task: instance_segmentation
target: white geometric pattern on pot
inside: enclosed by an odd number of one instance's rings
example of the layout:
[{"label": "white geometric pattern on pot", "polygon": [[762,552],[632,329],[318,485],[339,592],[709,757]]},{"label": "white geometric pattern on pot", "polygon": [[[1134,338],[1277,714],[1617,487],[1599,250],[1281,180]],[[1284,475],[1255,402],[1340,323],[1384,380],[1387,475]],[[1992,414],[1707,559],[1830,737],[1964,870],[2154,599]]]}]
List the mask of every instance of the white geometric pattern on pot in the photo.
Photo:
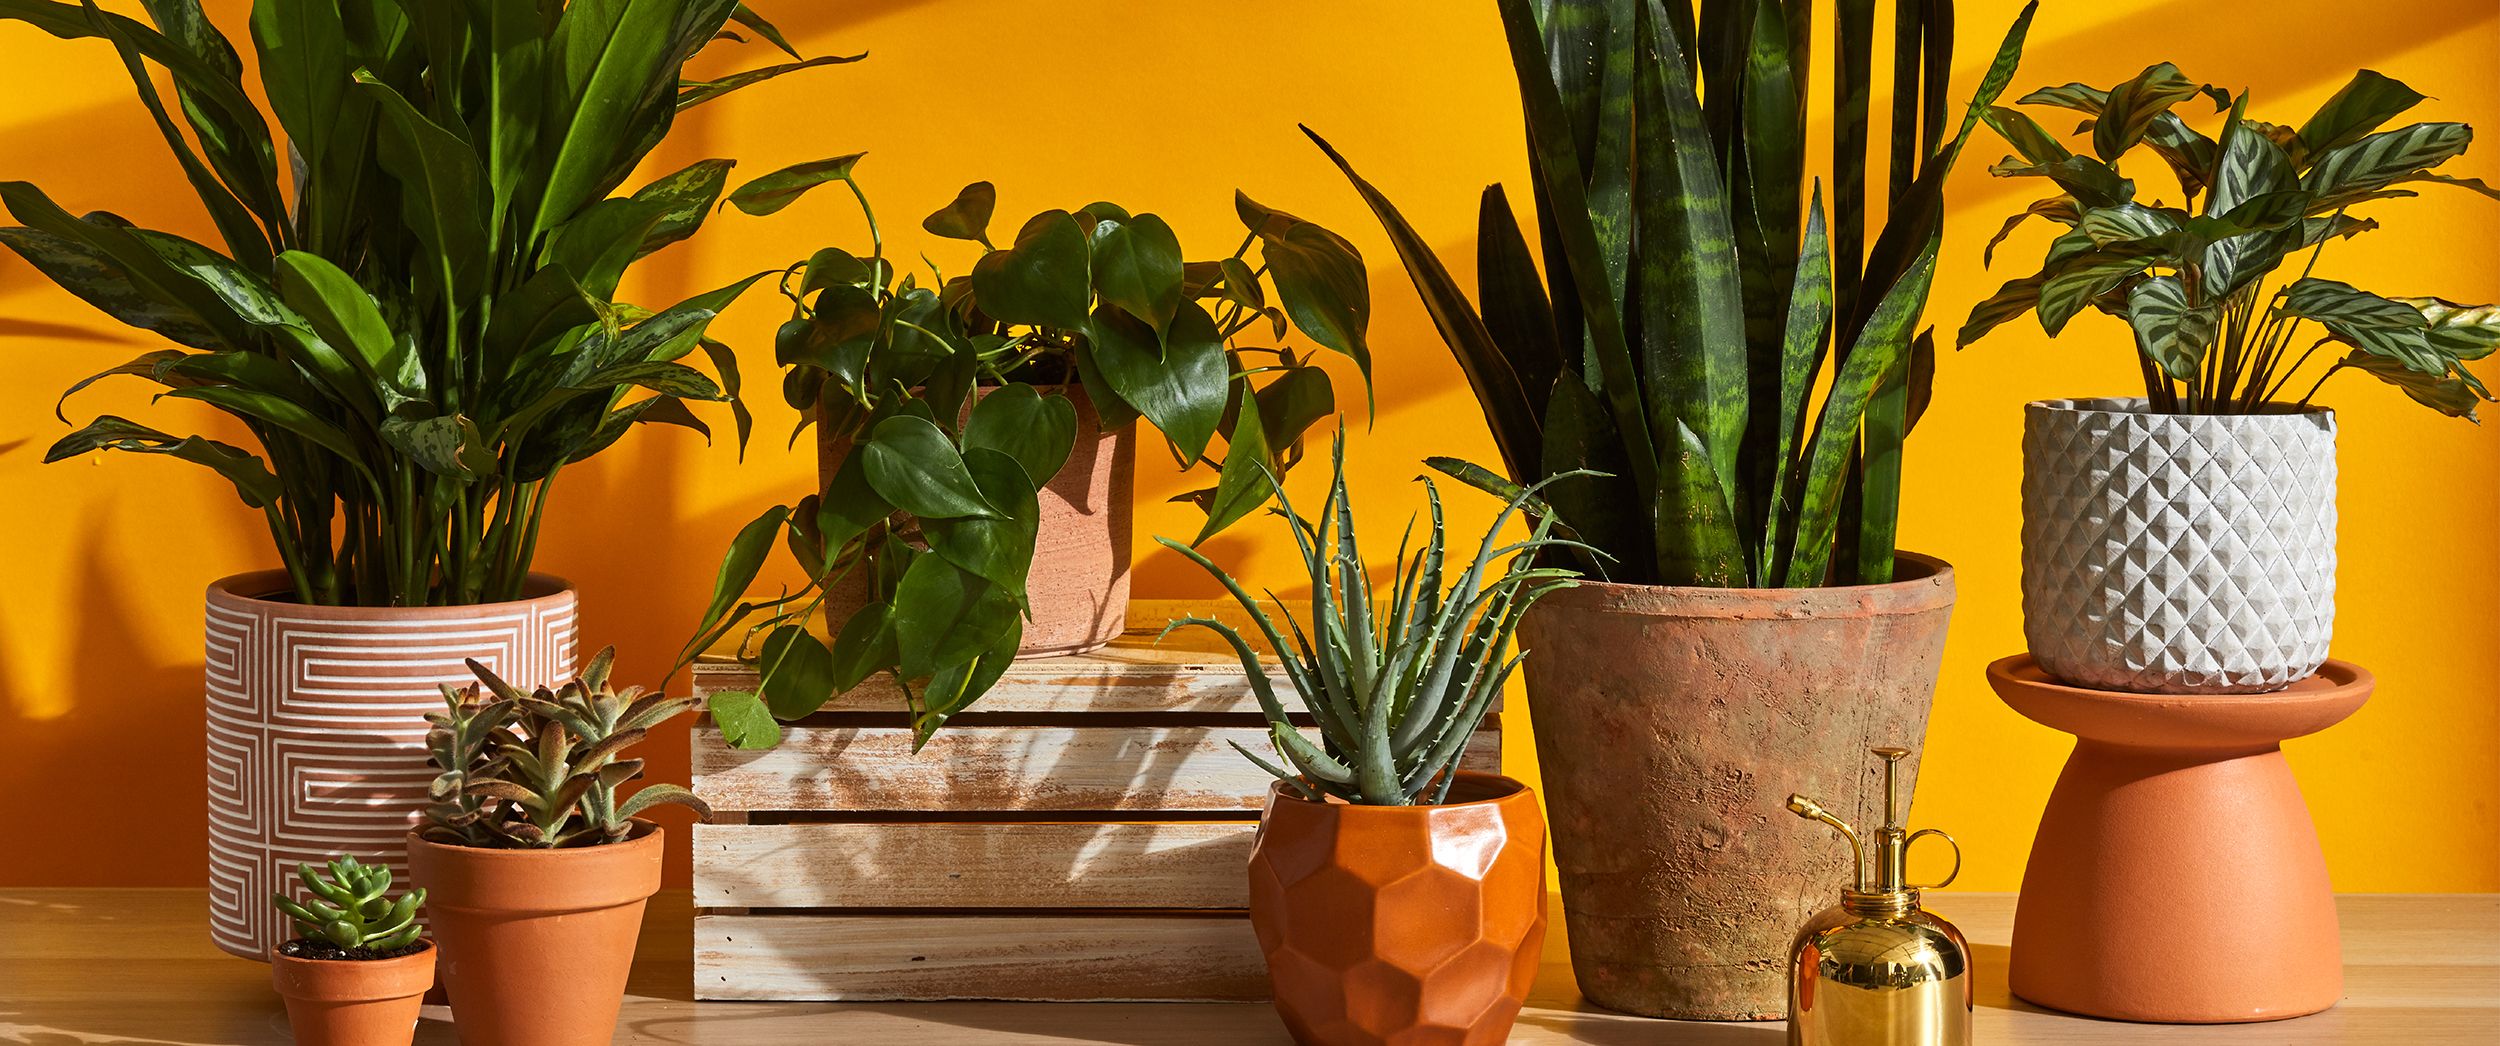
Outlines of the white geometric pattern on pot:
[{"label": "white geometric pattern on pot", "polygon": [[2275,690],[2310,675],[2326,657],[2332,634],[2336,556],[2336,426],[2329,410],[2238,416],[2151,414],[2142,399],[2045,400],[2027,405],[2024,441],[2022,588],[2026,639],[2041,668],[2068,683],[2107,690],[2179,693],[2239,693]]}]

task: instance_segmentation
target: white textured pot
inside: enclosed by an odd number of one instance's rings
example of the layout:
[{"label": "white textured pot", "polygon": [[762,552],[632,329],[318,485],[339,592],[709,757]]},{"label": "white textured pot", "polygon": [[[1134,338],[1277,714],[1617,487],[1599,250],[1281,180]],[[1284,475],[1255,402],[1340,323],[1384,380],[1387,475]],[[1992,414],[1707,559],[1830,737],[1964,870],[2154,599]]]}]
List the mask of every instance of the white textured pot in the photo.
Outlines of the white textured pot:
[{"label": "white textured pot", "polygon": [[2332,633],[2336,558],[2336,471],[2334,415],[2323,408],[2234,416],[2151,413],[2143,399],[2044,400],[2027,405],[2024,439],[2022,586],[2026,639],[2041,668],[2068,683],[2107,690],[2168,693],[2245,693],[2277,690],[2312,674],[2326,657]]}]

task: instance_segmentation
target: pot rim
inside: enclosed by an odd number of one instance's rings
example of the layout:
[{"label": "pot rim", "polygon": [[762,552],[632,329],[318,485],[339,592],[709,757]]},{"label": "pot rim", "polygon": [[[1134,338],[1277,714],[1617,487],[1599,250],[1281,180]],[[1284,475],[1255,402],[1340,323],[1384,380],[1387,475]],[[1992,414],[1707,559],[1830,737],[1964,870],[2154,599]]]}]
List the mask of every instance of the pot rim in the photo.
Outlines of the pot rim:
[{"label": "pot rim", "polygon": [[1282,780],[1270,781],[1269,792],[1274,799],[1307,807],[1331,808],[1342,814],[1352,811],[1422,811],[1498,805],[1518,801],[1524,796],[1533,801],[1534,789],[1524,782],[1509,775],[1470,770],[1459,770],[1458,775],[1462,781],[1471,781],[1501,789],[1499,793],[1480,799],[1438,804],[1425,803],[1397,806],[1351,803],[1329,797],[1317,802],[1302,797],[1286,789],[1286,782]]},{"label": "pot rim", "polygon": [[521,599],[487,603],[438,606],[373,607],[307,604],[291,599],[292,581],[283,569],[264,569],[236,573],[219,578],[207,585],[207,598],[212,605],[221,603],[249,607],[282,607],[310,613],[331,620],[377,621],[456,618],[526,606],[545,606],[578,601],[578,590],[567,578],[535,571],[526,576]]},{"label": "pot rim", "polygon": [[1947,608],[1955,603],[1956,573],[1952,564],[1938,557],[1896,549],[1896,579],[1877,584],[1774,588],[1655,585],[1585,580],[1551,594],[1528,612],[1531,620],[1550,608],[1595,609],[1657,616],[1798,619],[1906,615]]},{"label": "pot rim", "polygon": [[[419,936],[418,943],[425,946],[418,951],[379,959],[319,959],[283,954],[284,941],[270,949],[271,961],[288,965],[309,967],[372,968],[422,959],[438,949],[431,936]],[[299,939],[290,937],[288,941]]]},{"label": "pot rim", "polygon": [[478,847],[442,842],[424,838],[421,829],[412,829],[406,835],[411,849],[418,846],[476,856],[463,858],[473,860],[540,860],[571,855],[622,853],[630,849],[657,846],[663,830],[656,822],[638,817],[630,819],[634,826],[625,839],[619,842],[598,845],[555,848],[524,848]]},{"label": "pot rim", "polygon": [[2053,414],[2123,416],[2175,419],[2186,424],[2205,422],[2224,424],[2241,424],[2283,419],[2332,420],[2335,413],[2331,407],[2269,401],[2261,406],[2272,408],[2250,413],[2228,414],[2196,414],[2153,410],[2147,397],[2074,397],[2034,400],[2025,404],[2025,410]]}]

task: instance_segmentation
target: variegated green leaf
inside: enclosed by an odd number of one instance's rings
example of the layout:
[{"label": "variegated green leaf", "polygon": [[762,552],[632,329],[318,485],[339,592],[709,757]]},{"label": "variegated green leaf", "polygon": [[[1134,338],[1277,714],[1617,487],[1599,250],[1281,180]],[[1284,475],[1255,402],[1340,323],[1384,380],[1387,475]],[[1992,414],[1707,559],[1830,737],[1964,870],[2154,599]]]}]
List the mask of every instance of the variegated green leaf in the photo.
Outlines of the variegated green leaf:
[{"label": "variegated green leaf", "polygon": [[2368,373],[2402,390],[2415,401],[2449,416],[2477,420],[2476,407],[2478,402],[2487,399],[2462,372],[2442,371],[2436,374],[2424,373],[2394,359],[2358,350],[2347,355],[2339,365]]},{"label": "variegated green leaf", "polygon": [[2318,156],[2358,140],[2393,118],[2421,102],[2425,97],[2402,83],[2371,70],[2362,69],[2297,130],[2299,138],[2309,156]]},{"label": "variegated green leaf", "polygon": [[2156,117],[2165,113],[2173,106],[2206,90],[2206,86],[2187,79],[2172,63],[2162,62],[2149,67],[2136,77],[2118,85],[2107,94],[2093,133],[2094,152],[2104,161],[2114,161],[2139,140]]},{"label": "variegated green leaf", "polygon": [[2488,356],[2500,342],[2500,305],[2467,306],[2434,297],[2412,297],[2391,299],[2419,311],[2427,325],[2427,338],[2432,348],[2453,359],[2474,360]]},{"label": "variegated green leaf", "polygon": [[2168,376],[2181,381],[2194,380],[2206,352],[2213,343],[2219,320],[2219,309],[2212,303],[2192,307],[2181,282],[2177,276],[2157,276],[2137,282],[2127,295],[2128,320],[2135,333],[2139,350]]},{"label": "variegated green leaf", "polygon": [[1994,250],[2022,224],[2034,216],[2046,218],[2072,227],[2080,223],[2082,211],[2076,201],[2071,195],[2062,195],[2033,202],[2025,211],[2010,218],[1990,240],[1983,251],[1983,265],[1992,264]]},{"label": "variegated green leaf", "polygon": [[2388,186],[2462,154],[2472,142],[2472,129],[2463,123],[2422,123],[2369,135],[2319,155],[2301,180],[2302,187],[2328,201],[2353,198]]},{"label": "variegated green leaf", "polygon": [[2053,271],[2042,285],[2038,305],[2040,321],[2045,331],[2053,337],[2060,333],[2068,321],[2096,298],[2116,288],[2128,278],[2145,271],[2150,262],[2146,251],[2120,247],[2094,251],[2068,260]]},{"label": "variegated green leaf", "polygon": [[2277,309],[2284,314],[2314,320],[2327,328],[2334,336],[2370,354],[2398,361],[2422,375],[2444,375],[2450,370],[2446,359],[2432,349],[2429,340],[2429,322],[2423,313],[2412,306],[2375,295],[2337,281],[2308,276],[2288,286]]}]

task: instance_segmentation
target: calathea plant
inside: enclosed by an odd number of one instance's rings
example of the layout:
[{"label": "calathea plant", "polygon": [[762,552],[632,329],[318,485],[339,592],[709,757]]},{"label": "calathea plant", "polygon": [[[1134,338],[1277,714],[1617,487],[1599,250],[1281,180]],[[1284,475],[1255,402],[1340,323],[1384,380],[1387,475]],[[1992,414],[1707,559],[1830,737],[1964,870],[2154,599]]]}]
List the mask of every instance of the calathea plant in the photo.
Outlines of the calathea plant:
[{"label": "calathea plant", "polygon": [[1951,4],[1899,3],[1886,222],[1867,243],[1867,169],[1879,161],[1867,131],[1874,3],[1840,4],[1829,220],[1819,178],[1809,192],[1806,85],[1812,50],[1808,4],[1750,0],[1694,6],[1681,0],[1499,0],[1529,131],[1544,279],[1499,186],[1485,190],[1478,241],[1479,306],[1470,304],[1444,264],[1387,199],[1323,142],[1386,227],[1429,311],[1475,389],[1512,478],[1524,482],[1576,471],[1598,472],[1555,485],[1545,499],[1577,536],[1613,558],[1583,560],[1590,573],[1626,583],[1770,588],[1887,582],[1892,572],[1902,441],[1924,407],[1934,348],[1918,325],[1935,267],[1945,180],[1978,118],[2012,78],[2033,8],[2018,17],[1950,139]]},{"label": "calathea plant", "polygon": [[[1534,566],[1540,552],[1561,547],[1599,553],[1552,534],[1554,515],[1536,500],[1536,487],[1516,488],[1457,576],[1445,581],[1445,531],[1439,490],[1424,477],[1431,518],[1427,542],[1409,555],[1412,527],[1402,536],[1388,586],[1378,590],[1360,552],[1344,474],[1342,434],[1334,448],[1335,478],[1317,519],[1300,516],[1271,477],[1270,486],[1303,560],[1312,590],[1306,622],[1278,600],[1289,631],[1282,630],[1241,584],[1192,547],[1164,538],[1160,542],[1210,572],[1245,609],[1295,688],[1319,738],[1308,738],[1277,697],[1257,651],[1234,627],[1207,616],[1178,619],[1165,632],[1192,625],[1215,631],[1237,652],[1284,766],[1242,748],[1244,754],[1307,799],[1399,806],[1443,801],[1469,740],[1525,654],[1510,651],[1520,616],[1542,596],[1575,583],[1576,571]],[[1500,539],[1506,521],[1525,510],[1537,518],[1527,539],[1506,544]],[[1433,466],[1480,483],[1481,470],[1452,459],[1433,459]]]},{"label": "calathea plant", "polygon": [[619,789],[643,774],[643,760],[621,758],[654,727],[697,706],[696,698],[643,693],[638,686],[616,691],[608,685],[615,652],[611,646],[593,657],[577,679],[557,689],[519,690],[473,660],[467,664],[480,683],[462,690],[444,685],[445,712],[427,714],[430,761],[440,772],[430,787],[422,837],[435,842],[483,848],[546,849],[602,845],[627,840],[636,815],[662,803],[687,806],[708,818],[709,807],[682,786],[658,782],[624,795]]},{"label": "calathea plant", "polygon": [[[302,602],[383,606],[479,603],[519,596],[556,474],[645,422],[706,429],[682,401],[736,398],[734,364],[704,330],[755,276],[653,311],[616,299],[620,278],[637,259],[695,234],[722,196],[733,161],[706,158],[620,196],[611,195],[665,137],[678,113],[789,71],[853,58],[795,59],[708,82],[684,80],[683,65],[734,21],[779,44],[781,33],[736,0],[409,2],[405,0],[256,0],[250,19],[266,113],[245,90],[238,52],[191,0],[144,0],[154,27],[88,4],[10,0],[0,14],[63,38],[108,40],[212,221],[222,248],[141,227],[105,211],[76,217],[31,183],[0,182],[0,200],[22,225],[0,230],[0,240],[48,277],[116,319],[174,342],[90,377],[133,375],[238,418],[261,452],[105,415],[56,443],[48,461],[104,449],[166,455],[216,469],[265,519]],[[731,198],[753,212],[810,173],[804,168],[751,182]],[[701,346],[720,369],[718,380],[681,361]],[[155,69],[171,75],[171,104],[155,84]]]},{"label": "calathea plant", "polygon": [[[2376,376],[2444,414],[2471,418],[2489,390],[2463,366],[2500,346],[2500,307],[2462,305],[2432,297],[2385,297],[2312,274],[2327,244],[2379,227],[2354,211],[2379,201],[2416,195],[2411,185],[2441,182],[2500,198],[2486,183],[2435,171],[2469,147],[2472,129],[2463,123],[2429,122],[2379,129],[2425,98],[2398,81],[2364,69],[2297,128],[2248,116],[2248,98],[2197,82],[2166,61],[2106,90],[2073,83],[2032,92],[2019,103],[2081,111],[2089,149],[2076,153],[2022,111],[1993,107],[1986,119],[2019,153],[1992,168],[1999,177],[2044,177],[2058,190],[2008,221],[1989,251],[2033,215],[2067,226],[2051,243],[2041,272],[2013,280],[1973,310],[1958,339],[1963,345],[2031,311],[2052,337],[2088,307],[2124,320],[2133,331],[2150,405],[2169,414],[2245,414],[2273,410],[2320,348],[2336,346],[2332,359],[2296,402],[2304,405],[2331,375],[2350,368]],[[2119,172],[2122,157],[2149,153],[2165,165],[2181,190],[2178,205],[2137,199],[2137,183]],[[2225,116],[2211,138],[2177,114],[2178,106],[2203,97]],[[2268,289],[2268,278],[2293,261],[2300,267]],[[2304,322],[2324,333],[2305,345]]]},{"label": "calathea plant", "polygon": [[[382,958],[416,943],[422,932],[415,915],[427,896],[423,889],[407,892],[395,899],[388,895],[394,878],[388,866],[362,864],[352,856],[341,856],[320,869],[308,863],[298,865],[298,876],[308,894],[299,901],[278,893],[271,901],[290,920],[298,940],[290,943],[291,950],[308,952],[298,957]],[[326,946],[293,948],[297,945]]]},{"label": "calathea plant", "polygon": [[[1066,463],[1079,425],[1066,390],[1082,388],[1107,431],[1143,418],[1161,432],[1178,462],[1215,466],[1216,484],[1191,496],[1208,514],[1201,541],[1268,501],[1269,479],[1297,461],[1301,434],[1336,407],[1329,375],[1282,341],[1292,328],[1367,367],[1368,288],[1359,254],[1333,232],[1238,197],[1248,235],[1229,257],[1190,263],[1164,220],[1104,202],[1034,215],[1007,248],[989,242],[995,188],[976,182],[921,224],[928,233],[984,246],[968,273],[924,282],[890,263],[868,198],[852,178],[853,155],[821,172],[850,186],[870,224],[867,257],[831,247],[782,272],[779,286],[794,306],[777,339],[787,401],[848,451],[822,491],[767,510],[734,538],[706,612],[679,665],[744,628],[737,652],[758,667],[757,689],[714,693],[709,708],[730,744],[753,748],[778,743],[778,721],[801,718],[880,671],[899,681],[921,743],[994,684],[1019,649],[1038,524],[1037,494]],[[798,589],[755,601],[744,598],[778,542],[808,580]],[[847,585],[865,591],[864,606],[834,614],[827,598]],[[810,628],[821,616],[830,645]]]}]

